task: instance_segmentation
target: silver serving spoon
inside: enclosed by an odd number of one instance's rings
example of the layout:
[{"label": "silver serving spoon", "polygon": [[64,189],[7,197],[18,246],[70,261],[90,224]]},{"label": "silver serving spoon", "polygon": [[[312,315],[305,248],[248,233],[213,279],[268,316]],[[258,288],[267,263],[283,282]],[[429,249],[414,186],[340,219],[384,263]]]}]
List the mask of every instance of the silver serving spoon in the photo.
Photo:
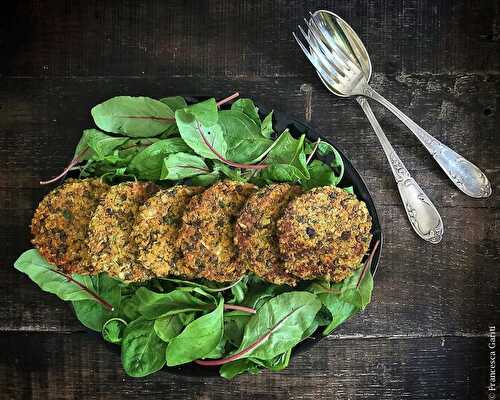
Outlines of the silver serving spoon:
[{"label": "silver serving spoon", "polygon": [[366,99],[357,90],[358,86],[365,84],[371,75],[371,64],[369,58],[362,64],[358,62],[357,52],[361,58],[367,52],[362,49],[355,51],[342,36],[339,30],[330,30],[328,37],[321,33],[320,28],[316,22],[317,11],[308,23],[309,32],[306,34],[303,29],[299,26],[300,31],[308,43],[309,49],[294,35],[297,42],[307,57],[316,68],[323,83],[333,94],[343,97],[354,96],[369,120],[380,142],[391,167],[394,176],[410,222],[416,233],[422,238],[432,243],[440,243],[443,233],[443,225],[440,215],[432,203],[407,170],[390,143],[373,113]]},{"label": "silver serving spoon", "polygon": [[[363,75],[358,85],[354,87],[351,95],[358,94],[374,99],[383,105],[399,118],[421,142],[434,158],[446,174],[460,190],[471,197],[482,198],[490,196],[492,192],[491,185],[484,173],[476,166],[437,140],[386,99],[370,87],[368,83],[371,75],[371,64],[369,56],[360,38],[346,22],[334,13],[323,10],[315,12],[312,16],[309,25],[309,29],[317,29],[318,39],[328,46],[334,43],[341,44],[350,49],[344,52],[356,58],[357,63],[360,68],[358,73]],[[341,55],[332,53],[333,57],[329,57],[331,62],[338,63],[342,59]],[[345,68],[339,65],[337,70],[341,75]],[[352,80],[356,79],[354,71],[350,71]]]}]

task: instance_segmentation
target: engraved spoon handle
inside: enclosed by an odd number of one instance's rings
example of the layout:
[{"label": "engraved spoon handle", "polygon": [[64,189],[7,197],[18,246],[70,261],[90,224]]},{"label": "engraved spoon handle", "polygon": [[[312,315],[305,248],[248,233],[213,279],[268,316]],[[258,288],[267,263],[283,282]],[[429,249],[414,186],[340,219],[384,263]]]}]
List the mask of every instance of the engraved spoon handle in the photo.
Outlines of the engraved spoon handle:
[{"label": "engraved spoon handle", "polygon": [[405,167],[387,138],[373,112],[366,98],[358,95],[356,99],[365,113],[373,128],[381,144],[385,154],[389,162],[394,176],[407,214],[410,222],[416,233],[423,239],[432,243],[440,243],[443,233],[443,224],[440,215],[430,200],[413,178]]},{"label": "engraved spoon handle", "polygon": [[436,139],[407,116],[394,105],[368,85],[364,89],[363,94],[381,103],[402,121],[427,149],[446,174],[461,191],[470,196],[476,198],[480,198],[489,197],[492,192],[491,186],[485,174],[479,168],[451,149]]}]

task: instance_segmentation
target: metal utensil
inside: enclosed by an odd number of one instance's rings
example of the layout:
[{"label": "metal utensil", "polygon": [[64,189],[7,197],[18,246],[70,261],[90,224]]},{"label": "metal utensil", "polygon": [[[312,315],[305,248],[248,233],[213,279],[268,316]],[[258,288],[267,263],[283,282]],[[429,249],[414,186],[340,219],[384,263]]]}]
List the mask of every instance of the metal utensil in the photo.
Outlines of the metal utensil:
[{"label": "metal utensil", "polygon": [[342,97],[354,96],[369,120],[380,142],[391,167],[394,176],[407,214],[411,224],[417,234],[422,238],[432,243],[440,243],[443,233],[443,225],[440,215],[432,203],[407,170],[390,143],[373,113],[365,97],[360,93],[358,88],[366,86],[371,73],[371,64],[368,59],[363,72],[354,54],[349,54],[348,42],[344,42],[342,37],[338,36],[338,30],[332,30],[326,41],[317,24],[313,15],[310,21],[305,20],[308,27],[308,34],[299,25],[299,29],[309,46],[309,51],[294,33],[295,39],[307,57],[317,70],[322,81],[330,92]]},{"label": "metal utensil", "polygon": [[[485,174],[475,165],[433,137],[390,102],[368,85],[371,68],[370,58],[360,38],[346,22],[334,13],[327,11],[321,10],[316,12],[312,15],[309,25],[310,29],[316,30],[318,39],[328,46],[333,42],[342,44],[351,50],[352,55],[354,55],[360,68],[360,73],[364,74],[365,80],[356,87],[356,93],[374,99],[383,105],[399,118],[421,142],[434,158],[446,174],[461,191],[472,197],[481,198],[490,196],[492,192],[491,186]],[[332,62],[339,60],[340,55],[333,53]],[[341,74],[343,67],[339,65],[337,72]]]}]

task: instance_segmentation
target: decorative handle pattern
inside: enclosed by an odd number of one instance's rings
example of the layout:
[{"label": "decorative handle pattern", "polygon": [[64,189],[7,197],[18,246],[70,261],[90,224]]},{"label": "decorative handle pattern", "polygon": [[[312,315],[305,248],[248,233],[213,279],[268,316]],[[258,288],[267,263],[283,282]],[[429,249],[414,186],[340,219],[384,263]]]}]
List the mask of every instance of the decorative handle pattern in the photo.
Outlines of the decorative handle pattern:
[{"label": "decorative handle pattern", "polygon": [[394,176],[397,183],[399,192],[401,197],[410,222],[416,233],[423,239],[432,243],[439,243],[442,239],[444,228],[440,215],[430,200],[420,187],[412,177],[388,140],[365,97],[358,96],[356,99],[365,113],[381,143],[383,149],[390,164]]},{"label": "decorative handle pattern", "polygon": [[462,192],[470,196],[476,198],[480,198],[489,197],[492,192],[491,186],[485,174],[476,166],[454,151],[436,139],[407,116],[395,106],[368,85],[365,85],[362,91],[363,95],[371,98],[377,101],[383,105],[399,118],[421,142],[431,154],[446,174]]}]

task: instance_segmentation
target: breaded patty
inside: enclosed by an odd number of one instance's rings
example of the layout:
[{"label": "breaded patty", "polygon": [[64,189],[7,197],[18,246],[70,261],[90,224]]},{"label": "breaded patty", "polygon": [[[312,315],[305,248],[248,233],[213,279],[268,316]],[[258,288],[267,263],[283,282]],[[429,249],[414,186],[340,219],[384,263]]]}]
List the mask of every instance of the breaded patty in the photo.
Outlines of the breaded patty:
[{"label": "breaded patty", "polygon": [[291,200],[301,193],[300,187],[287,184],[275,184],[263,188],[251,196],[242,210],[235,227],[235,242],[239,249],[241,262],[251,271],[260,277],[272,283],[296,285],[296,277],[286,272],[284,264],[279,254],[278,242],[276,232],[276,222],[281,216],[285,208]]},{"label": "breaded patty", "polygon": [[146,201],[139,211],[132,233],[134,239],[138,249],[138,261],[156,276],[163,277],[175,272],[175,264],[181,256],[176,246],[176,242],[184,211],[192,196],[201,192],[202,188],[179,185],[160,191]]},{"label": "breaded patty", "polygon": [[285,266],[287,271],[303,279],[310,279],[321,277],[338,282],[350,275],[357,268],[368,249],[371,238],[371,218],[364,202],[357,200],[356,197],[339,188],[328,186],[313,189],[292,201],[286,209],[283,216],[278,222],[278,235],[280,251],[285,260]]},{"label": "breaded patty", "polygon": [[31,225],[31,230],[33,237],[32,242],[44,258],[49,262],[59,267],[65,272],[83,274],[89,273],[89,257],[87,243],[87,233],[88,225],[101,197],[108,191],[109,186],[98,179],[75,180],[70,179],[45,196],[36,209]]},{"label": "breaded patty", "polygon": [[234,243],[234,225],[240,211],[247,199],[256,189],[255,185],[238,183],[233,181],[223,181],[217,183],[202,193],[193,197],[184,214],[183,221],[178,238],[178,246],[181,250],[183,257],[182,262],[179,266],[179,273],[188,277],[195,276],[221,282],[234,281],[246,272],[245,267],[236,262],[237,254],[237,249]]},{"label": "breaded patty", "polygon": [[94,272],[106,272],[111,276],[127,281],[142,281],[151,277],[151,273],[137,263],[137,249],[134,242],[131,238],[131,234],[140,206],[158,189],[154,184],[145,182],[125,182],[112,187],[102,199],[90,221],[89,228],[89,248]]}]

